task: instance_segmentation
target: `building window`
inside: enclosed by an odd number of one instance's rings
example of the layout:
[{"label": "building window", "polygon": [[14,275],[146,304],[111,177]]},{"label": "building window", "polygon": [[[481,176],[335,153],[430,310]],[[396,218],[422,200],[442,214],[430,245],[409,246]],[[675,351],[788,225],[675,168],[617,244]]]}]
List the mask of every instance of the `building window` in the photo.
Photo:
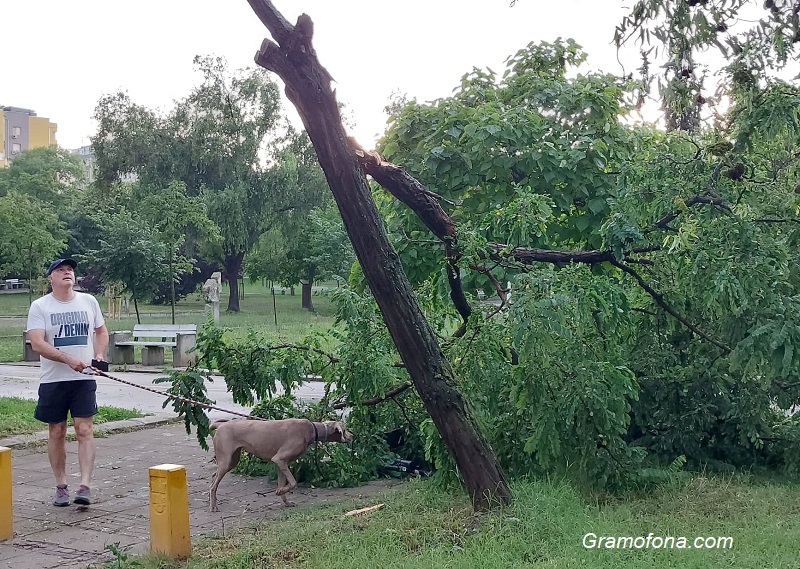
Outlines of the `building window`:
[{"label": "building window", "polygon": [[11,128],[11,135],[13,139],[19,138],[21,134],[21,127],[17,126]]},{"label": "building window", "polygon": [[11,156],[15,155],[20,154],[22,150],[21,145],[20,143],[12,143],[11,148]]}]

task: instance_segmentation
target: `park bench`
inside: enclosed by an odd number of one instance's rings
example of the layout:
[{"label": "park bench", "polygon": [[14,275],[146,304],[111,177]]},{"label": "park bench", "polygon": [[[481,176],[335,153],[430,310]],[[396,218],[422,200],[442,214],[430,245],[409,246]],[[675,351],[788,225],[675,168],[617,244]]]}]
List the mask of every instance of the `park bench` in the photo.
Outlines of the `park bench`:
[{"label": "park bench", "polygon": [[188,352],[195,346],[197,328],[195,324],[136,324],[132,331],[114,332],[110,334],[109,348],[110,364],[134,364],[134,348],[142,345],[142,364],[148,366],[162,365],[164,361],[164,347],[171,347],[173,352],[173,367],[186,367],[194,357]]}]

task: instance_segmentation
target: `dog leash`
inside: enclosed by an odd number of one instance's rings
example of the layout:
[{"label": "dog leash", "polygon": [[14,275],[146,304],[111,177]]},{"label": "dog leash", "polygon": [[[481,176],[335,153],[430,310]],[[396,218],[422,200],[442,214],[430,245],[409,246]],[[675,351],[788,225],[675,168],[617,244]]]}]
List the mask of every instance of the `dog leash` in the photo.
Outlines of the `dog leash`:
[{"label": "dog leash", "polygon": [[242,417],[251,420],[255,420],[266,421],[267,419],[238,412],[225,409],[220,407],[186,398],[179,395],[175,395],[114,377],[100,370],[95,367],[91,367],[92,374],[102,376],[117,382],[145,390],[165,397],[170,399],[174,399],[212,410],[215,410]]}]

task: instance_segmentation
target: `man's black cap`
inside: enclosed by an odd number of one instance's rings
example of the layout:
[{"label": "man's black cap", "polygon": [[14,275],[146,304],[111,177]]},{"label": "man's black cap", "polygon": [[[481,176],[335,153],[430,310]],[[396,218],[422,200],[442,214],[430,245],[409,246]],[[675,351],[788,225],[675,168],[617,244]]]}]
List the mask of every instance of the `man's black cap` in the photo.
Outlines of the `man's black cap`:
[{"label": "man's black cap", "polygon": [[78,264],[75,260],[68,258],[64,259],[57,259],[51,262],[47,270],[47,274],[48,276],[58,267],[64,264],[71,266],[74,270]]}]

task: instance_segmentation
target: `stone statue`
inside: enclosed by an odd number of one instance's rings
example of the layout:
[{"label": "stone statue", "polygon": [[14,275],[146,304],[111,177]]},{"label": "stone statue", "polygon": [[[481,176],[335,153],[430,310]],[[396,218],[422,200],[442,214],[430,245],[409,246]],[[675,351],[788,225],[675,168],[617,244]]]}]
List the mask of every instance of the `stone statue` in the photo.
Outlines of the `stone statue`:
[{"label": "stone statue", "polygon": [[214,272],[208,280],[203,285],[202,291],[205,302],[211,305],[213,314],[214,322],[219,323],[219,305],[221,286],[221,272]]},{"label": "stone statue", "polygon": [[220,286],[218,281],[214,278],[210,278],[206,280],[203,286],[202,291],[204,299],[207,303],[218,303],[220,298]]}]

